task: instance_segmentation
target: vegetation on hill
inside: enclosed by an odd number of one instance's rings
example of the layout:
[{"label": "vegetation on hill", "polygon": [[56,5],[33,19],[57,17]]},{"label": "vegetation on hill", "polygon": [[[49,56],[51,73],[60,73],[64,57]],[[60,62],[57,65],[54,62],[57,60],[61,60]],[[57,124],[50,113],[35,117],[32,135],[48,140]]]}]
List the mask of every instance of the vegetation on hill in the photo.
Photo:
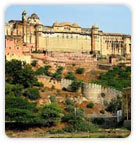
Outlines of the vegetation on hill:
[{"label": "vegetation on hill", "polygon": [[38,89],[36,88],[27,88],[24,92],[23,94],[24,96],[29,98],[30,99],[34,100],[40,98],[40,93]]},{"label": "vegetation on hill", "polygon": [[14,84],[19,84],[23,85],[24,89],[25,88],[32,86],[34,82],[35,83],[37,81],[36,76],[34,71],[33,71],[31,66],[26,64],[26,63],[16,60],[12,60],[10,61],[6,61],[5,66],[6,81],[9,83]]},{"label": "vegetation on hill", "polygon": [[35,73],[37,74],[35,75],[44,75],[49,76],[56,79],[57,80],[61,80],[62,76],[62,73],[64,68],[60,66],[58,67],[55,73],[48,72],[50,71],[48,70],[52,67],[49,65],[45,65],[47,66],[41,67],[38,69],[37,70]]},{"label": "vegetation on hill", "polygon": [[76,80],[76,78],[73,72],[68,72],[66,76],[64,77],[67,79],[72,80]]},{"label": "vegetation on hill", "polygon": [[20,84],[11,84],[6,82],[5,85],[5,94],[6,96],[10,95],[8,96],[14,96],[12,95],[17,96],[21,96],[22,94],[23,86]]},{"label": "vegetation on hill", "polygon": [[79,91],[78,90],[81,86],[81,82],[79,81],[73,81],[71,85],[70,85],[72,93],[73,92]]},{"label": "vegetation on hill", "polygon": [[126,87],[130,87],[131,85],[131,67],[121,66],[114,66],[113,69],[110,70],[106,73],[100,75],[98,80],[93,80],[92,82],[99,84],[103,86],[106,86],[113,87],[118,90],[121,90]]},{"label": "vegetation on hill", "polygon": [[84,72],[84,68],[80,68],[80,67],[76,69],[76,73],[79,74],[83,74]]},{"label": "vegetation on hill", "polygon": [[94,104],[93,103],[89,103],[88,105],[87,103],[87,108],[93,108],[94,106]]},{"label": "vegetation on hill", "polygon": [[66,113],[65,114],[62,119],[62,122],[64,122],[68,124],[69,125],[65,127],[64,130],[64,131],[69,132],[77,132],[79,131],[86,132],[90,131],[89,132],[97,131],[98,128],[97,127],[93,125],[88,123],[85,118],[83,109],[78,108],[74,105],[68,105],[65,110],[68,112]]},{"label": "vegetation on hill", "polygon": [[[29,124],[35,124],[36,122],[37,117],[36,114],[36,103],[32,103],[27,100],[28,99],[23,99],[22,97],[6,96],[6,101],[5,99],[6,104],[5,109],[5,118],[6,122],[9,122],[18,124],[18,123],[26,125]],[[18,128],[20,127],[15,127]]]},{"label": "vegetation on hill", "polygon": [[63,67],[59,66],[56,71],[56,72],[52,74],[52,77],[56,79],[57,80],[61,80],[62,76],[62,73],[64,69]]},{"label": "vegetation on hill", "polygon": [[63,117],[63,111],[58,104],[54,103],[50,103],[52,104],[48,104],[43,107],[41,111],[40,116],[43,121],[44,125],[49,127],[54,126],[60,122],[61,120],[62,115]]},{"label": "vegetation on hill", "polygon": [[117,96],[117,97],[111,100],[109,104],[108,104],[106,109],[108,112],[115,113],[118,111],[116,110],[120,110],[122,105],[121,97],[119,96]]},{"label": "vegetation on hill", "polygon": [[51,74],[49,71],[49,69],[52,67],[50,65],[46,65],[46,66],[41,67],[38,69],[37,69],[35,73],[37,74],[35,75],[43,75],[50,76]]},{"label": "vegetation on hill", "polygon": [[[58,67],[54,73],[49,72],[49,70],[52,67],[48,65],[41,67],[37,70],[33,72],[32,66],[36,66],[34,62],[33,65],[29,65],[23,62],[16,60],[6,61],[5,70],[6,77],[5,88],[5,96],[6,94],[5,103],[6,104],[5,111],[5,115],[6,127],[11,127],[14,129],[20,129],[20,124],[23,129],[30,127],[54,127],[60,123],[65,124],[64,128],[60,130],[52,131],[50,132],[76,132],[80,131],[85,132],[90,132],[97,131],[97,127],[88,121],[84,114],[84,110],[76,106],[74,101],[70,98],[68,98],[60,104],[57,100],[55,94],[49,96],[51,103],[49,104],[45,104],[42,106],[37,106],[37,102],[40,97],[39,89],[44,85],[37,81],[37,75],[46,75],[56,79],[56,80],[60,80],[62,77],[63,67]],[[130,85],[130,75],[131,71],[130,67],[123,67],[125,66],[120,67],[116,66],[111,70],[104,74],[101,74],[98,81],[94,81],[105,86],[111,86],[115,88],[120,90]],[[121,107],[121,100],[118,96],[117,99],[113,99],[109,104],[107,102],[107,108],[99,112],[104,115],[106,109],[106,111],[114,113]],[[82,82],[77,80],[73,72],[68,72],[65,78],[67,79],[74,80],[70,86],[72,92],[77,92]],[[94,104],[92,103],[87,104],[87,108],[93,108]],[[77,73],[82,74],[84,70],[78,69]],[[103,92],[100,97],[106,97]],[[102,121],[95,121],[97,124]]]}]

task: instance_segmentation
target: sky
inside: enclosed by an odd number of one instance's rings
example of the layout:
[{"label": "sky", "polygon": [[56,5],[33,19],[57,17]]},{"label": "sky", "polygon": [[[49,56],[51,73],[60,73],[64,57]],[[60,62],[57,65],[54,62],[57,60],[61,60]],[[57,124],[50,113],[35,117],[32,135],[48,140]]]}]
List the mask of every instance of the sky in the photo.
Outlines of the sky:
[{"label": "sky", "polygon": [[8,7],[5,12],[5,21],[7,22],[10,20],[21,20],[21,15],[23,10],[26,10],[27,14],[27,16],[29,16],[33,13],[35,13],[39,16],[40,20],[44,25],[48,26],[52,26],[52,25],[55,21],[60,22],[65,22],[67,21],[71,23],[78,23],[81,27],[86,28],[90,28],[92,25],[97,24],[99,28],[105,32],[109,32],[122,33],[131,34],[131,12],[129,8],[125,6],[121,5],[14,5]]}]

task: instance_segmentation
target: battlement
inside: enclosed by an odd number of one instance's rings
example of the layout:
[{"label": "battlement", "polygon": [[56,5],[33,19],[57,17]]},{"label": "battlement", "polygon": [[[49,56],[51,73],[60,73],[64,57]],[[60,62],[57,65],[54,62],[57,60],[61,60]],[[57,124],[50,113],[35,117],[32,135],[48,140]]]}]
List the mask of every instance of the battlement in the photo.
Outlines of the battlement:
[{"label": "battlement", "polygon": [[[115,89],[111,87],[104,87],[100,85],[92,83],[82,83],[81,90],[82,96],[95,103],[99,103],[104,102],[104,100],[105,98],[107,102],[109,102],[114,98],[118,96],[116,95],[122,95],[122,92]],[[43,76],[38,76],[38,81],[43,83],[45,87],[52,88],[53,86],[56,90],[57,89],[69,88],[73,81],[71,80],[65,79],[61,79],[61,81],[57,81],[57,80],[47,76],[45,76],[41,75]],[[106,95],[105,96],[103,99],[102,94]]]}]

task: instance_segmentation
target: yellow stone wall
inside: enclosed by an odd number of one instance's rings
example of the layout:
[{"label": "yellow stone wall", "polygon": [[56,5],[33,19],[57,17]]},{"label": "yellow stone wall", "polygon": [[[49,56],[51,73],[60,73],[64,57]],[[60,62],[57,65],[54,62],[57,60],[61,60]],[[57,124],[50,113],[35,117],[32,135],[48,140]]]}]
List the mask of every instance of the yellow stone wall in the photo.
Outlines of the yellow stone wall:
[{"label": "yellow stone wall", "polygon": [[[131,36],[129,35],[117,33],[106,33],[99,29],[98,25],[94,25],[90,28],[82,28],[77,24],[76,23],[72,24],[68,22],[62,22],[60,23],[56,22],[51,26],[43,26],[38,18],[36,23],[32,22],[32,18],[26,18],[26,12],[24,12],[23,16],[22,21],[18,21],[14,20],[11,21],[5,25],[5,35],[11,36],[15,36],[22,35],[24,44],[32,44],[36,46],[32,49],[39,50],[57,51],[62,52],[91,52],[100,54],[103,56],[112,55],[110,54],[119,55],[126,55],[124,54],[130,55],[131,53]],[[37,17],[36,13],[34,15]]]},{"label": "yellow stone wall", "polygon": [[39,49],[44,49],[50,51],[59,51],[66,52],[64,51],[71,52],[90,52],[91,48],[91,37],[82,35],[82,36],[78,34],[68,34],[58,33],[56,34],[42,34],[39,38]]}]

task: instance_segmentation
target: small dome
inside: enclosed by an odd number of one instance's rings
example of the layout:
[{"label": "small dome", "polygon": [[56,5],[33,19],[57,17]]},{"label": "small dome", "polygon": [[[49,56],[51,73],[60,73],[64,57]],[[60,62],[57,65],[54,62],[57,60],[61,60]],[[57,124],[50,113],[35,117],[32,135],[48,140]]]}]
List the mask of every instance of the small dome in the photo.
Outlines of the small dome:
[{"label": "small dome", "polygon": [[60,23],[60,26],[71,26],[73,25],[69,22],[64,22]]},{"label": "small dome", "polygon": [[53,23],[53,26],[59,26],[59,23],[57,21]]},{"label": "small dome", "polygon": [[95,24],[91,27],[97,29],[99,27]]},{"label": "small dome", "polygon": [[79,27],[80,26],[76,23],[75,23],[71,26],[75,27]]},{"label": "small dome", "polygon": [[40,18],[36,15],[38,14],[33,13],[31,16],[31,18],[35,19],[39,19]]}]

